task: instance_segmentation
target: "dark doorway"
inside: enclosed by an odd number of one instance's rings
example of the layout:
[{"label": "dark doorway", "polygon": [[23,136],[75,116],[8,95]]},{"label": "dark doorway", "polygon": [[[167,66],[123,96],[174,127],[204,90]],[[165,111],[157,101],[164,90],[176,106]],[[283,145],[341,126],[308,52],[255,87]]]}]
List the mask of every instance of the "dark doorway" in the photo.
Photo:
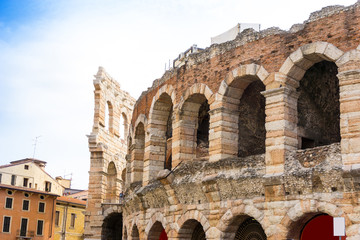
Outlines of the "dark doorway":
[{"label": "dark doorway", "polygon": [[101,239],[104,240],[122,240],[122,231],[123,223],[122,214],[120,213],[113,213],[111,214],[105,218],[102,226],[102,230]]}]

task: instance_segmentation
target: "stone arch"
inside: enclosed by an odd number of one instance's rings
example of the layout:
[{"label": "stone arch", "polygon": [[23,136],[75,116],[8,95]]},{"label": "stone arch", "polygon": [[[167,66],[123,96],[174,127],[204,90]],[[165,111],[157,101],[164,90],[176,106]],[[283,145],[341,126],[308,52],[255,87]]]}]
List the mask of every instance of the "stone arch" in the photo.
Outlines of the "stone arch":
[{"label": "stone arch", "polygon": [[299,85],[299,82],[303,77],[306,71],[307,70],[316,63],[320,62],[324,60],[332,62],[336,62],[344,53],[339,49],[331,43],[317,41],[319,42],[316,42],[304,45],[299,48],[288,57],[280,68],[279,72],[288,77],[285,80],[285,84],[293,85],[296,89]]},{"label": "stone arch", "polygon": [[147,235],[149,240],[159,240],[162,236],[163,235],[167,236],[165,231],[164,226],[160,221],[156,221],[151,227],[146,235]]},{"label": "stone arch", "polygon": [[[154,108],[155,103],[159,100],[164,93],[166,93],[171,99],[172,104],[175,105],[176,94],[172,85],[165,84],[165,85],[160,88],[155,95],[152,100],[152,102],[149,113],[149,116],[151,116],[152,116]],[[151,117],[150,118],[149,122],[151,122]]]},{"label": "stone arch", "polygon": [[314,200],[307,200],[299,202],[287,211],[287,213],[283,219],[281,223],[283,229],[288,229],[287,236],[287,238],[290,238],[298,240],[300,236],[301,231],[304,227],[308,221],[317,216],[322,214],[326,214],[333,217],[345,217],[346,226],[347,225],[351,224],[348,218],[342,209],[331,203],[325,202],[321,202]]},{"label": "stone arch", "polygon": [[[251,64],[241,65],[228,73],[225,78],[221,83],[218,92],[221,96],[227,96],[231,95],[233,99],[236,98],[240,99],[244,89],[252,82],[256,79],[258,79],[263,82],[269,75],[265,68],[259,65],[253,63]],[[239,79],[243,80],[235,87],[238,89],[233,89],[235,88],[230,86],[234,84]]]},{"label": "stone arch", "polygon": [[131,240],[140,240],[140,233],[138,228],[136,224],[134,225],[133,226],[131,230]]},{"label": "stone arch", "polygon": [[196,83],[186,91],[179,104],[177,115],[178,123],[176,127],[180,129],[174,129],[174,137],[173,146],[177,146],[177,148],[173,148],[173,158],[175,167],[181,160],[187,159],[186,160],[198,157],[205,157],[209,155],[209,130],[210,116],[209,111],[213,102],[213,93],[207,85],[200,83]]},{"label": "stone arch", "polygon": [[183,105],[192,95],[197,94],[204,95],[208,102],[209,101],[210,106],[213,101],[212,99],[213,93],[209,87],[206,84],[202,83],[196,83],[186,90],[184,94],[181,98],[178,108],[181,109],[183,108]]},{"label": "stone arch", "polygon": [[198,223],[202,226],[203,230],[205,233],[206,239],[209,239],[208,232],[210,228],[210,224],[207,218],[200,212],[196,210],[190,210],[183,214],[177,222],[175,227],[177,230],[177,238],[184,239],[184,238],[188,239],[191,238],[191,235],[194,230]]},{"label": "stone arch", "polygon": [[172,170],[172,135],[173,109],[175,97],[175,93],[171,85],[165,85],[160,88],[153,98],[151,107],[149,113],[149,119],[147,129],[148,134],[146,154],[144,174],[144,182],[145,184],[156,177],[159,171],[165,169]]},{"label": "stone arch", "polygon": [[123,225],[123,220],[122,213],[112,212],[104,218],[103,225],[102,223],[101,238],[103,240],[118,240],[122,239]]},{"label": "stone arch", "polygon": [[135,130],[139,123],[142,123],[144,125],[144,129],[146,129],[147,123],[147,119],[145,115],[144,114],[140,114],[137,118],[133,127],[131,130],[131,132],[132,136],[131,134],[132,139],[135,139]]},{"label": "stone arch", "polygon": [[258,209],[252,205],[246,205],[242,204],[242,205],[232,208],[225,212],[219,221],[217,227],[221,233],[221,239],[234,239],[238,231],[242,224],[246,221],[250,219],[254,219],[254,221],[250,221],[249,224],[257,223],[260,228],[264,231],[265,229],[263,220],[264,218],[263,212]]},{"label": "stone arch", "polygon": [[147,225],[145,229],[145,234],[148,235],[150,230],[156,222],[159,222],[162,226],[165,229],[168,225],[166,219],[162,213],[158,212],[157,212],[153,214],[149,220]]},{"label": "stone arch", "polygon": [[[265,68],[256,64],[241,65],[229,72],[221,83],[217,95],[217,109],[212,109],[212,113],[217,120],[212,123],[211,129],[216,132],[224,130],[224,134],[218,136],[213,142],[210,147],[212,151],[212,160],[216,160],[225,157],[234,156],[245,157],[251,155],[261,154],[265,153],[265,140],[266,136],[265,123],[265,97],[261,94],[265,89],[264,81],[269,75]],[[221,151],[221,155],[217,152]]]},{"label": "stone arch", "polygon": [[338,68],[335,63],[343,54],[343,52],[330,43],[324,42],[317,42],[303,45],[289,56],[281,67],[279,73],[285,76],[285,86],[295,92],[294,97],[295,102],[291,106],[294,110],[297,139],[297,147],[302,149],[331,144],[331,143],[340,142],[340,119],[339,82],[337,75]]}]

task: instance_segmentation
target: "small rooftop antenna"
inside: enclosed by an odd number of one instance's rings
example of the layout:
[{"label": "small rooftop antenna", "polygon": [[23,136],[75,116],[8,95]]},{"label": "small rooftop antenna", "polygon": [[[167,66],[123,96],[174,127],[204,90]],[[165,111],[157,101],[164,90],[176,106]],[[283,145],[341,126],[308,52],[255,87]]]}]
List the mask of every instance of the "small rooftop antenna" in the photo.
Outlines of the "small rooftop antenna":
[{"label": "small rooftop antenna", "polygon": [[36,149],[38,141],[38,139],[42,136],[38,136],[34,138],[36,139],[32,140],[34,141],[33,147],[34,146],[33,156],[33,160],[35,157]]}]

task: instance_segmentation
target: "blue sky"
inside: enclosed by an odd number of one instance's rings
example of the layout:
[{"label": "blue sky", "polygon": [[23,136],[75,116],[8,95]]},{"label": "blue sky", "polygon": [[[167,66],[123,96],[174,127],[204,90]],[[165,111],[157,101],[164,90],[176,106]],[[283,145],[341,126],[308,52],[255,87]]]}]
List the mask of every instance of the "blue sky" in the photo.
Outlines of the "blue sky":
[{"label": "blue sky", "polygon": [[33,138],[40,136],[35,157],[48,162],[47,170],[53,177],[73,173],[73,187],[86,189],[88,184],[89,157],[86,134],[91,132],[93,113],[93,87],[92,82],[99,66],[103,66],[120,84],[122,88],[136,98],[164,73],[164,65],[193,44],[202,48],[210,46],[210,38],[232,28],[238,23],[259,23],[263,29],[273,26],[289,29],[293,24],[305,21],[311,12],[319,10],[323,7],[336,4],[347,5],[355,4],[356,0],[292,1],[284,0],[262,1],[214,0],[121,0],[50,0],[0,0],[0,151],[2,155],[0,164],[33,156]]}]

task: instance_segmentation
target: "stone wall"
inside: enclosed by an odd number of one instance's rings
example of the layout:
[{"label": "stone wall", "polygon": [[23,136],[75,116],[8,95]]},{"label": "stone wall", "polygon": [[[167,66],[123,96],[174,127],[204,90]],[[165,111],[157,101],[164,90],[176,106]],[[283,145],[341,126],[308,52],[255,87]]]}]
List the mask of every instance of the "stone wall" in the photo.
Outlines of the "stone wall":
[{"label": "stone wall", "polygon": [[[360,239],[359,171],[360,167],[360,23],[360,2],[348,7],[335,6],[326,8],[312,14],[303,24],[296,24],[288,32],[273,28],[258,32],[246,29],[233,41],[211,46],[202,52],[191,54],[184,59],[184,64],[167,72],[142,94],[135,104],[129,132],[125,193],[124,205],[101,204],[107,183],[106,174],[108,163],[121,144],[115,141],[116,135],[110,126],[108,134],[92,134],[89,138],[92,166],[90,173],[90,186],[96,188],[94,197],[88,208],[94,210],[87,223],[93,224],[93,232],[101,232],[101,222],[115,212],[122,212],[124,239],[158,239],[163,232],[172,239],[233,239],[244,224],[253,224],[258,231],[258,236],[265,236],[270,240],[299,239],[302,229],[310,219],[320,214],[345,218],[347,240]],[[102,105],[95,106],[95,126],[101,125]],[[100,235],[93,234],[93,239],[100,239]],[[96,90],[95,99],[102,92]]]},{"label": "stone wall", "polygon": [[[301,231],[307,221],[320,214],[327,214],[334,217],[345,217],[348,239],[354,240],[360,238],[359,204],[357,175],[360,164],[360,108],[360,53],[359,49],[360,29],[360,4],[356,4],[346,8],[338,6],[325,8],[311,15],[310,19],[286,32],[273,28],[258,33],[251,30],[244,31],[233,41],[218,45],[213,45],[202,52],[188,55],[183,66],[167,72],[148,89],[136,102],[131,123],[134,129],[140,124],[144,127],[145,138],[142,176],[136,181],[128,182],[124,209],[124,235],[131,239],[160,238],[155,234],[164,230],[170,239],[183,239],[194,238],[195,231],[201,237],[201,226],[207,239],[234,239],[237,230],[252,218],[268,239],[299,239]],[[164,124],[159,122],[159,104],[165,98],[172,101],[161,109],[161,116],[167,116],[172,105],[172,163],[171,170],[164,169],[165,156],[161,154],[164,150],[165,143]],[[209,128],[207,137],[201,126],[205,115],[203,102],[209,103]],[[208,149],[205,154],[199,154],[199,130],[202,141],[208,139]],[[129,159],[133,159],[136,151],[129,151]],[[131,138],[137,138],[134,130]]]},{"label": "stone wall", "polygon": [[[132,116],[132,111],[135,101],[129,94],[121,89],[119,84],[107,74],[103,68],[100,66],[93,82],[95,87],[94,94],[95,103],[94,112],[94,119],[92,132],[88,136],[90,154],[89,191],[86,213],[85,224],[85,237],[88,239],[100,239],[104,216],[101,214],[106,206],[108,206],[103,204],[119,204],[119,194],[124,191],[124,184],[122,174],[125,170],[126,166],[127,143],[128,133],[125,129],[129,129]],[[124,132],[120,132],[120,123],[124,122]]]}]

